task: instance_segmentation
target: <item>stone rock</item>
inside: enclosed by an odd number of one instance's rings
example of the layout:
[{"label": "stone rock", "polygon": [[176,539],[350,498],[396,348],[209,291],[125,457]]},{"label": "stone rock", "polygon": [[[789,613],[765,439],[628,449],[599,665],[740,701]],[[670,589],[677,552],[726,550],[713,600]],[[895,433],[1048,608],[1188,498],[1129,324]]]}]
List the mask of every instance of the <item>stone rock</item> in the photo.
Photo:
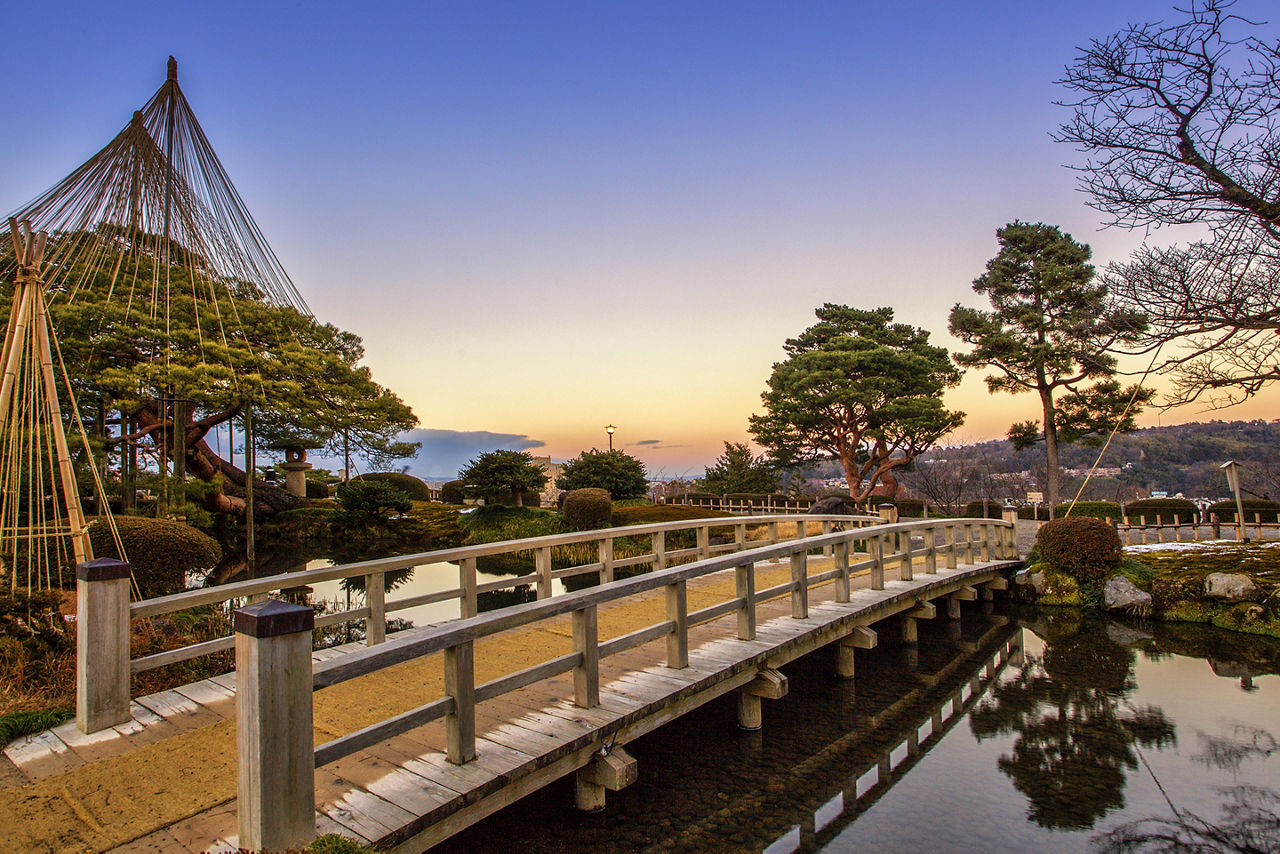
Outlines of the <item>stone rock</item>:
[{"label": "stone rock", "polygon": [[1030,586],[1037,596],[1044,594],[1047,584],[1044,570],[1034,571],[1027,569],[1023,569],[1016,574],[1014,578],[1015,584],[1021,586]]},{"label": "stone rock", "polygon": [[830,496],[814,502],[807,512],[811,514],[825,514],[854,515],[858,512],[850,499],[839,496]]},{"label": "stone rock", "polygon": [[1108,580],[1103,591],[1104,606],[1109,610],[1122,610],[1133,609],[1146,610],[1150,608],[1152,601],[1151,594],[1142,591],[1127,578],[1123,576],[1115,576]]},{"label": "stone rock", "polygon": [[1254,601],[1261,598],[1262,591],[1250,576],[1240,573],[1231,573],[1215,572],[1208,575],[1205,579],[1204,592],[1207,597],[1228,602],[1235,602]]}]

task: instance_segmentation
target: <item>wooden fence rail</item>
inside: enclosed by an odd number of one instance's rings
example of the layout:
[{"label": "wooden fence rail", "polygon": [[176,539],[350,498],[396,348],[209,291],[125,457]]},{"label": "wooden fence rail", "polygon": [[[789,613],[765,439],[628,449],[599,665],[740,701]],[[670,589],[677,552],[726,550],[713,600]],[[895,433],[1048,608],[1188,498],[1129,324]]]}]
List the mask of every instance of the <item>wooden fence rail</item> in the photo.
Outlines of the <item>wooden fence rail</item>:
[{"label": "wooden fence rail", "polygon": [[[313,769],[443,717],[447,759],[463,765],[476,757],[476,704],[561,674],[573,673],[574,705],[585,709],[600,705],[600,662],[649,641],[665,639],[667,667],[680,669],[689,666],[689,628],[734,614],[738,639],[755,640],[756,609],[762,602],[789,596],[792,618],[808,618],[810,588],[834,583],[836,602],[850,602],[850,574],[869,569],[871,589],[884,590],[887,569],[905,581],[913,578],[912,556],[923,555],[924,572],[937,574],[940,559],[948,566],[1018,558],[1015,520],[940,519],[876,525],[761,546],[648,573],[411,632],[373,646],[310,666],[309,647],[289,641],[310,631],[312,610],[282,602],[258,602],[236,612],[237,704],[239,743],[239,845],[252,849],[282,849],[307,843],[313,830],[308,822],[314,808]],[[407,712],[313,748],[310,704],[298,699],[306,693],[437,652],[443,656],[444,693]],[[476,686],[474,644],[492,635],[569,614],[574,651]],[[597,636],[598,608],[659,589],[664,593],[664,620],[603,642]],[[733,596],[713,605],[689,611],[688,583],[718,573],[733,573]],[[762,591],[756,588],[757,563],[788,561],[790,580]],[[830,552],[833,568],[812,573],[809,558],[812,553]],[[291,779],[281,779],[282,768],[293,769]],[[913,539],[922,538],[921,551],[915,552]]]},{"label": "wooden fence rail", "polygon": [[[595,572],[603,583],[611,582],[617,570],[645,566],[660,570],[673,564],[743,550],[750,544],[748,529],[762,532],[770,544],[781,541],[780,525],[793,526],[796,539],[880,521],[880,517],[835,515],[768,516],[686,520],[571,533],[438,550],[270,576],[129,603],[118,579],[128,578],[129,565],[116,561],[93,561],[78,580],[80,653],[77,660],[78,728],[87,733],[130,721],[128,675],[235,648],[235,634],[130,659],[130,620],[153,618],[206,605],[231,606],[256,603],[287,589],[346,578],[363,578],[366,598],[360,606],[315,617],[317,628],[352,621],[363,621],[368,646],[385,641],[385,616],[404,609],[457,599],[461,618],[478,615],[480,594],[535,583],[539,600],[551,597],[554,580]],[[449,589],[391,599],[386,597],[384,579],[388,572],[429,564],[454,563],[458,568],[458,586]],[[476,562],[483,557],[531,552],[535,572],[479,584]],[[553,559],[558,552],[574,546],[585,547],[593,562],[555,568]],[[619,542],[649,537],[648,552],[620,558]],[[669,550],[668,536],[693,531],[695,546]],[[714,543],[711,529],[733,530],[732,540]]]}]

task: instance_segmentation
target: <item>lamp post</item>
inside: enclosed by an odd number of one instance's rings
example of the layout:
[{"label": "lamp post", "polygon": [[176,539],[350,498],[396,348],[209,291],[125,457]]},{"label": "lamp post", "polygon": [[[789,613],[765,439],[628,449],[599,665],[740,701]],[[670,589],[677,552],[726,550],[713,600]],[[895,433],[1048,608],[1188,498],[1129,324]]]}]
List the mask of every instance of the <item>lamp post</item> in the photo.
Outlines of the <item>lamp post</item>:
[{"label": "lamp post", "polygon": [[1234,493],[1237,511],[1238,542],[1246,540],[1244,517],[1239,478],[1239,465],[1235,460],[1230,460],[1219,467],[1225,472],[1229,486]]},{"label": "lamp post", "polygon": [[613,435],[616,429],[614,425],[610,424],[605,426],[605,429],[608,435],[609,451],[613,452]]}]

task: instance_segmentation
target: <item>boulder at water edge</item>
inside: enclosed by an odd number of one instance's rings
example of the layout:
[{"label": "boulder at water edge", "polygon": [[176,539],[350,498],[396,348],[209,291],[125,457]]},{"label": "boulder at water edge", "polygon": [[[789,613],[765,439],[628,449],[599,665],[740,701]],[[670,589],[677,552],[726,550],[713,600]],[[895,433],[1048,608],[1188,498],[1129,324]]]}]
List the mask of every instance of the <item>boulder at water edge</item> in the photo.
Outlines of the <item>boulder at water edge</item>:
[{"label": "boulder at water edge", "polygon": [[1204,590],[1207,597],[1227,602],[1233,602],[1254,601],[1261,598],[1262,591],[1250,576],[1240,573],[1232,573],[1214,572],[1206,576]]},{"label": "boulder at water edge", "polygon": [[1108,580],[1103,592],[1104,605],[1108,610],[1149,609],[1152,602],[1152,596],[1138,588],[1134,583],[1124,576],[1115,576]]}]

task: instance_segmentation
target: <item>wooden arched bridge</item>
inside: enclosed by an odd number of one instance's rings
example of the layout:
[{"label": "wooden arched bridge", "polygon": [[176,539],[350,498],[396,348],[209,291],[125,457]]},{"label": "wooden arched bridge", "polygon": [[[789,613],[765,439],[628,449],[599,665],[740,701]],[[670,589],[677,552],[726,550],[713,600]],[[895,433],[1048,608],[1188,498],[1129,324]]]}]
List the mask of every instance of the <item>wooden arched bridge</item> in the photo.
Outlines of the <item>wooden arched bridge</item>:
[{"label": "wooden arched bridge", "polygon": [[[31,782],[26,803],[78,800],[95,834],[66,834],[67,850],[284,849],[334,831],[395,851],[421,851],[553,780],[573,773],[578,806],[593,810],[643,772],[625,751],[626,743],[719,696],[737,694],[740,727],[768,726],[763,700],[784,697],[789,687],[780,666],[825,645],[837,645],[837,677],[853,677],[856,649],[873,647],[884,630],[914,642],[917,619],[960,619],[960,602],[991,597],[1018,564],[1014,520],[934,519],[895,522],[879,517],[819,516],[736,517],[585,532],[432,552],[264,578],[130,604],[120,566],[101,561],[80,566],[79,719],[5,750]],[[130,661],[129,622],[222,603],[236,604],[233,636]],[[96,785],[125,785],[129,767],[155,768],[159,755],[203,769],[186,776],[165,767],[165,786],[183,776],[187,806],[120,818],[112,812],[136,809],[128,792],[94,803],[74,777],[102,766]],[[237,672],[134,701],[128,695],[128,674],[231,647],[236,649]],[[368,600],[355,609],[316,618],[312,609],[266,596],[302,584],[362,576]],[[387,600],[383,575],[405,567],[456,562],[459,586],[438,593]],[[401,608],[457,598],[461,618],[385,637],[385,616]],[[535,573],[478,585],[476,560],[516,552],[534,554]],[[367,642],[312,652],[312,629],[317,623],[364,620]],[[480,592],[535,583],[540,599],[482,614],[476,611]],[[597,573],[602,584],[552,596],[553,579]],[[167,736],[183,748],[162,755]],[[634,567],[650,570],[624,579],[620,570]]]}]

